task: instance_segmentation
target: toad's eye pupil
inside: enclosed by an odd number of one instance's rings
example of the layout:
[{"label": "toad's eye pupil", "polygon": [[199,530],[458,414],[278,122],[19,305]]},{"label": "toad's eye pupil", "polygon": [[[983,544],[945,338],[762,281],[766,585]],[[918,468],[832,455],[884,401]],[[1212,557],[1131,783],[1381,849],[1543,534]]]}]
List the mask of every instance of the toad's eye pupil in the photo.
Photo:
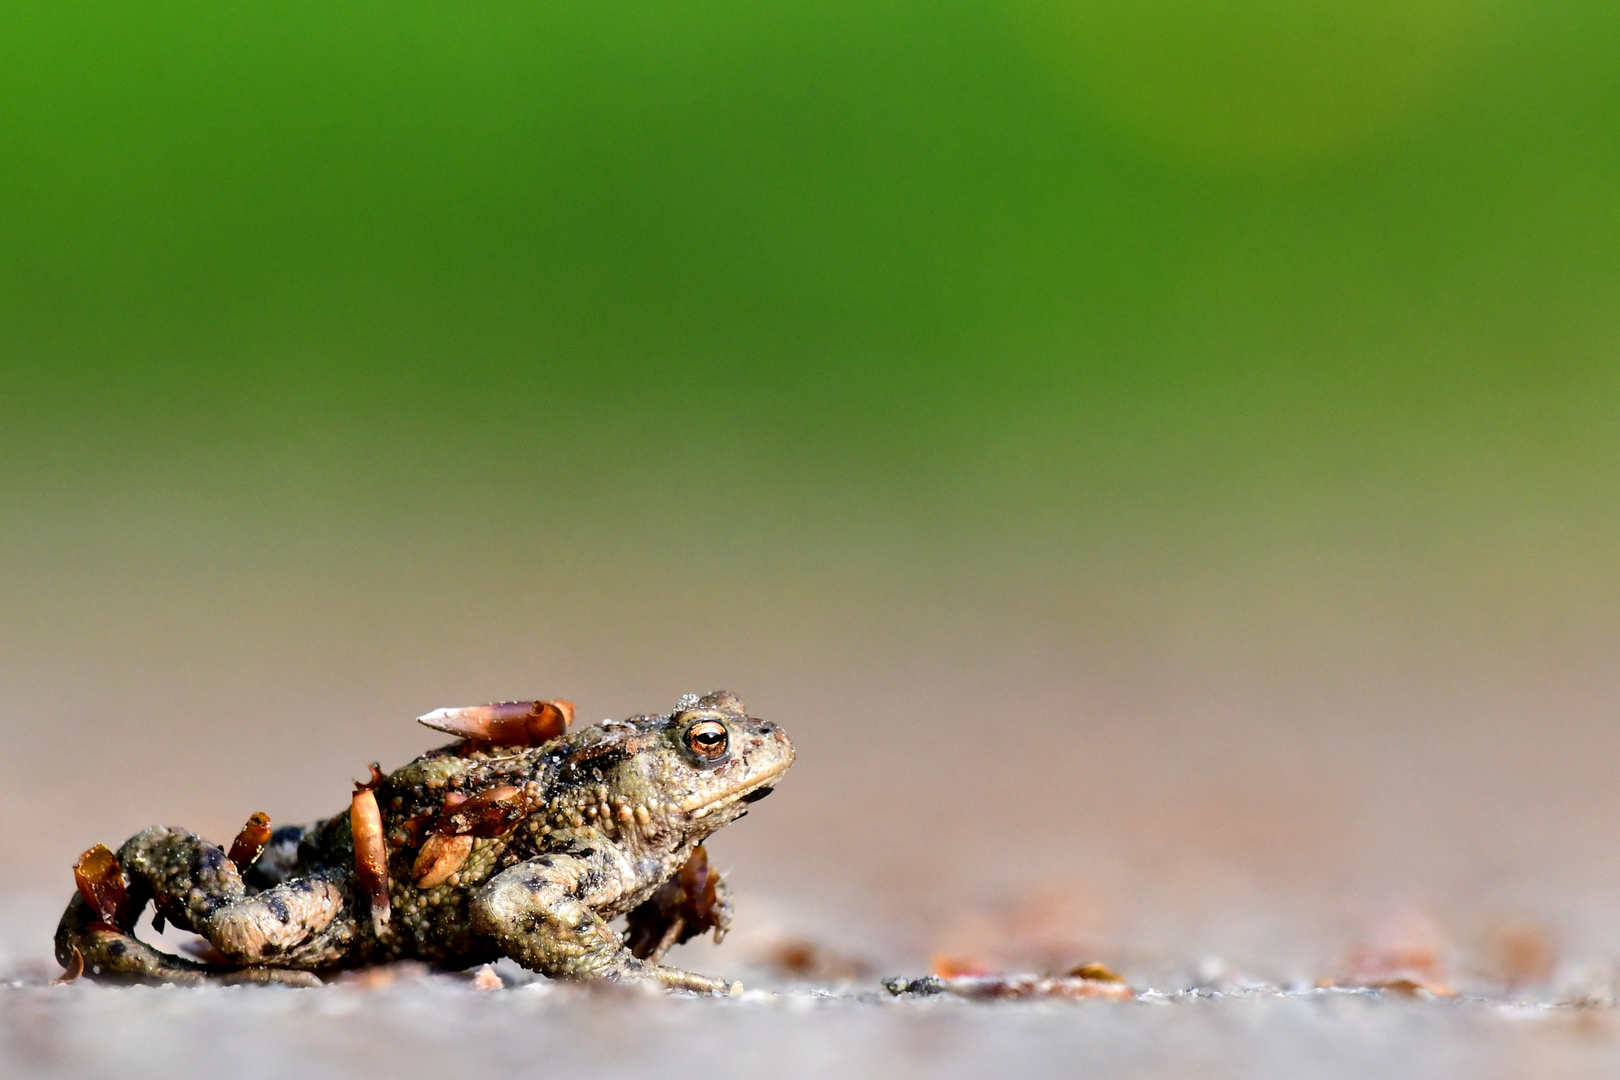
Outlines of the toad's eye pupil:
[{"label": "toad's eye pupil", "polygon": [[687,743],[692,750],[705,758],[716,759],[726,752],[728,737],[724,725],[717,721],[704,721],[693,726],[687,733]]}]

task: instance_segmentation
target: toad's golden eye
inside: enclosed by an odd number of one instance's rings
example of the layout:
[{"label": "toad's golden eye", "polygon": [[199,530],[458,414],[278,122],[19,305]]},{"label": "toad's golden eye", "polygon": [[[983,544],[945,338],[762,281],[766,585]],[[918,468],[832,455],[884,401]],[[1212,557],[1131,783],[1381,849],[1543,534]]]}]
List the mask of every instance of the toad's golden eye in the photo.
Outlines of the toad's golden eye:
[{"label": "toad's golden eye", "polygon": [[696,755],[713,762],[725,755],[728,745],[728,733],[724,724],[716,720],[704,720],[693,724],[687,731],[685,737],[687,745]]}]

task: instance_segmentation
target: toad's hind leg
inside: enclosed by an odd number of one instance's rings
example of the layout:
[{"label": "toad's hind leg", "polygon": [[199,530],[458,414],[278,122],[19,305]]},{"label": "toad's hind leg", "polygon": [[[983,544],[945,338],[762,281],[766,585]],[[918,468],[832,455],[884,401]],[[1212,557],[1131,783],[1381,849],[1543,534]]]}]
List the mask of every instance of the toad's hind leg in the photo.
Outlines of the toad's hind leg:
[{"label": "toad's hind leg", "polygon": [[593,909],[593,905],[610,902],[615,893],[614,876],[600,852],[587,852],[584,857],[568,854],[544,854],[499,873],[480,889],[471,903],[474,928],[494,939],[504,953],[524,966],[552,976],[568,978],[653,981],[671,989],[723,994],[734,988],[723,981],[635,958],[618,935]]},{"label": "toad's hind leg", "polygon": [[112,926],[102,920],[81,897],[75,897],[57,931],[57,957],[66,967],[76,947],[93,973],[165,981],[192,981],[216,969],[192,964],[147,947],[132,936],[134,924],[149,899],[159,914],[177,927],[204,936],[232,964],[309,968],[339,964],[356,937],[353,918],[346,916],[346,889],[336,874],[318,874],[290,880],[250,896],[236,866],[220,848],[182,830],[155,827],[138,834],[121,847],[116,858],[130,897]]},{"label": "toad's hind leg", "polygon": [[63,980],[75,979],[80,973],[107,980],[196,985],[213,979],[222,982],[261,982],[300,986],[319,985],[321,980],[310,972],[259,966],[241,967],[193,962],[153,948],[126,931],[102,921],[81,896],[75,895],[60,923],[55,940],[56,959],[70,972]]},{"label": "toad's hind leg", "polygon": [[72,973],[63,978],[75,978],[81,969],[93,977],[120,980],[193,984],[204,982],[214,969],[155,949],[137,939],[127,929],[100,921],[99,916],[81,896],[76,894],[61,919],[55,936],[55,952],[58,962]]}]

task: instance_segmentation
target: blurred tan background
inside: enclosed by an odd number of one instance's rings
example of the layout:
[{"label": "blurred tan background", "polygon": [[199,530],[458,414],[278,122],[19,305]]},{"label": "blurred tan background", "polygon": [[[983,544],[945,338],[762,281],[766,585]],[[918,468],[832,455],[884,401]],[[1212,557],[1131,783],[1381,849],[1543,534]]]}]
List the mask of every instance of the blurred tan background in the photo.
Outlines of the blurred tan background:
[{"label": "blurred tan background", "polygon": [[[571,695],[586,721],[668,706],[679,693],[726,685],[795,735],[801,759],[776,796],[711,844],[741,892],[742,924],[890,965],[949,953],[1018,966],[1095,953],[1145,963],[1222,956],[1259,977],[1304,977],[1328,969],[1348,946],[1415,916],[1451,954],[1479,955],[1501,924],[1531,922],[1566,956],[1610,957],[1616,881],[1612,633],[1598,589],[1501,565],[1450,566],[1401,576],[1343,555],[1155,574],[1127,555],[1085,577],[979,573],[902,556],[851,567],[747,520],[746,504],[646,498],[578,520],[468,513],[351,536],[340,551],[310,552],[301,527],[260,535],[197,504],[131,508],[110,495],[71,509],[84,529],[45,550],[12,548],[5,639],[4,889],[65,899],[76,852],[164,821],[226,839],[257,808],[286,823],[336,812],[369,760],[394,768],[436,740],[410,718],[436,705],[535,695]],[[152,544],[140,559],[120,549],[133,532]],[[756,547],[754,560],[736,557],[737,535]]]}]

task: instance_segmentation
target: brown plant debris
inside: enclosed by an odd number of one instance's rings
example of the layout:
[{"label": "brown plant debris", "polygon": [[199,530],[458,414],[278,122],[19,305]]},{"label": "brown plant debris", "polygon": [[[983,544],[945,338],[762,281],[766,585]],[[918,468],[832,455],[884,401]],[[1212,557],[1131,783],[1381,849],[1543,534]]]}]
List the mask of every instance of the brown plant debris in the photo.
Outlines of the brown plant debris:
[{"label": "brown plant debris", "polygon": [[380,810],[373,790],[385,779],[377,763],[370,765],[371,778],[365,783],[356,783],[351,805],[351,825],[356,875],[368,898],[374,930],[379,936],[390,919],[390,906],[386,840],[383,833]]},{"label": "brown plant debris", "polygon": [[440,708],[418,718],[418,722],[435,729],[459,736],[471,742],[495,745],[538,746],[561,736],[574,718],[574,705],[566,700],[503,702],[477,706]]},{"label": "brown plant debris", "polygon": [[1070,976],[1025,975],[1000,975],[947,978],[931,975],[916,979],[894,977],[883,980],[883,986],[893,995],[931,996],[950,995],[971,1000],[1083,999],[1128,1000],[1135,996],[1134,990],[1122,983]]},{"label": "brown plant debris", "polygon": [[119,861],[112,851],[104,845],[97,844],[81,854],[74,866],[74,876],[79,893],[101,921],[111,926],[122,926],[128,902],[127,888]]},{"label": "brown plant debris", "polygon": [[1105,965],[1100,962],[1093,961],[1082,964],[1069,971],[1067,976],[1103,982],[1118,983],[1124,983],[1123,978]]},{"label": "brown plant debris", "polygon": [[60,976],[52,980],[53,985],[59,985],[72,983],[82,976],[85,966],[83,954],[78,947],[74,946],[72,950],[70,962]]},{"label": "brown plant debris", "polygon": [[871,965],[864,959],[833,950],[805,938],[793,938],[775,942],[764,951],[762,961],[786,976],[804,980],[835,980],[859,978],[871,974]]},{"label": "brown plant debris", "polygon": [[263,811],[252,814],[233,842],[229,852],[229,859],[244,873],[261,855],[271,836],[271,819]]},{"label": "brown plant debris", "polygon": [[1524,921],[1512,921],[1498,926],[1491,934],[1485,951],[1488,971],[1496,980],[1510,987],[1523,987],[1544,983],[1550,978],[1557,963],[1557,949],[1548,931],[1538,924]]}]

